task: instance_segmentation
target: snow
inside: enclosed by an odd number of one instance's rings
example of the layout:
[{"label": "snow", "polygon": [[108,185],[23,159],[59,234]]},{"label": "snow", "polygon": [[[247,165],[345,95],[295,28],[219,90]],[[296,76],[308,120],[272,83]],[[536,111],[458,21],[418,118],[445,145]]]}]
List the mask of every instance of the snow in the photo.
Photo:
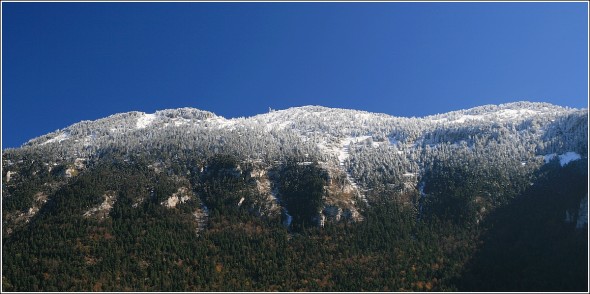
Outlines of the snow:
[{"label": "snow", "polygon": [[479,115],[463,115],[457,119],[453,121],[450,122],[453,123],[464,123],[465,121],[478,120],[484,120],[484,117]]},{"label": "snow", "polygon": [[154,114],[145,114],[139,118],[138,119],[136,123],[136,129],[141,129],[145,128],[151,124],[154,120],[156,117],[156,115]]},{"label": "snow", "polygon": [[497,115],[503,119],[516,119],[522,117],[530,116],[538,113],[537,111],[529,109],[504,109],[497,112]]},{"label": "snow", "polygon": [[174,121],[174,125],[177,126],[188,124],[191,121],[187,119],[179,118],[181,119],[175,119]]},{"label": "snow", "polygon": [[545,163],[549,163],[552,160],[557,156],[559,157],[560,164],[562,167],[568,164],[569,162],[581,159],[581,155],[575,152],[570,151],[560,155],[556,155],[555,153],[549,154],[544,156],[544,159]]},{"label": "snow", "polygon": [[344,164],[346,159],[349,157],[350,143],[356,143],[361,142],[372,137],[370,136],[362,136],[358,137],[348,137],[342,140],[340,144],[341,147],[338,151],[338,157],[340,166],[344,169],[348,181],[351,185],[358,193],[359,198],[364,202],[368,204],[368,202],[365,196],[359,192],[360,190],[357,184],[351,175],[346,169]]},{"label": "snow", "polygon": [[453,113],[449,116],[429,119],[433,123],[449,123],[462,124],[469,121],[499,121],[499,122],[511,120],[521,120],[539,113],[539,111],[524,108],[520,109],[516,109],[506,108],[508,109],[503,109],[480,114],[467,114]]},{"label": "snow", "polygon": [[275,129],[278,130],[282,130],[293,124],[293,121],[289,120],[274,119],[270,119],[265,122],[265,130],[268,131]]},{"label": "snow", "polygon": [[208,120],[216,124],[216,127],[221,129],[224,128],[230,128],[234,126],[236,124],[237,120],[238,119],[228,119],[221,117],[215,117]]},{"label": "snow", "polygon": [[343,165],[345,160],[349,157],[350,144],[353,143],[358,143],[366,140],[372,137],[370,136],[361,136],[357,137],[348,137],[342,140],[340,144],[341,146],[339,150],[338,157],[340,164]]},{"label": "snow", "polygon": [[96,135],[94,134],[86,136],[85,136],[83,141],[84,145],[82,146],[86,147],[91,146],[93,145],[93,141],[95,141],[96,137]]},{"label": "snow", "polygon": [[564,166],[570,162],[573,161],[577,160],[581,158],[581,156],[575,152],[568,152],[564,154],[559,156],[561,166]]},{"label": "snow", "polygon": [[39,145],[41,145],[50,144],[48,143],[58,142],[58,143],[63,141],[69,139],[69,135],[65,133],[61,133],[55,137],[44,142]]},{"label": "snow", "polygon": [[360,120],[370,120],[372,117],[373,116],[369,113],[355,113],[354,115],[355,119]]},{"label": "snow", "polygon": [[546,155],[545,154],[544,159],[545,163],[548,163],[557,155],[554,153]]}]

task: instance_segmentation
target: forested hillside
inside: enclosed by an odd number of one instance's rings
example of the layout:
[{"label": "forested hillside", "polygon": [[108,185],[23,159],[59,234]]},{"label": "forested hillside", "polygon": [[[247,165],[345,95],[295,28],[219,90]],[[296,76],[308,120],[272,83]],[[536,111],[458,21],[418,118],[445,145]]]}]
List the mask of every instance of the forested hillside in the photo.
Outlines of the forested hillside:
[{"label": "forested hillside", "polygon": [[5,291],[562,291],[588,291],[588,202],[588,111],[540,103],[521,102],[480,107],[421,118],[403,118],[360,111],[308,106],[271,112],[248,118],[226,119],[206,111],[189,108],[165,110],[150,114],[135,112],[119,114],[95,121],[84,121],[29,141],[20,148],[2,150],[2,286]]}]

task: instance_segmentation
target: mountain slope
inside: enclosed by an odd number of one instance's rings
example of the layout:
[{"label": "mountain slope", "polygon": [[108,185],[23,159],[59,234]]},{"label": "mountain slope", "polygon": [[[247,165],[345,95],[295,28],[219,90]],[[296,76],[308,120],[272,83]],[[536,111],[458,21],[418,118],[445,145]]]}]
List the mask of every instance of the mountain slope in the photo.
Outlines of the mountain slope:
[{"label": "mountain slope", "polygon": [[[587,110],[570,109],[544,103],[517,102],[500,105],[490,105],[421,118],[401,118],[355,110],[335,109],[318,106],[306,106],[271,112],[248,118],[226,119],[210,112],[189,108],[164,110],[151,114],[136,112],[122,113],[94,121],[84,121],[63,129],[31,140],[18,149],[7,149],[3,155],[3,176],[6,183],[17,180],[25,158],[38,157],[49,173],[55,174],[54,166],[63,170],[63,175],[67,178],[100,161],[101,157],[117,154],[125,156],[143,154],[158,169],[169,169],[173,165],[183,165],[187,170],[186,162],[192,159],[199,160],[203,168],[207,159],[217,154],[232,154],[240,161],[256,163],[259,183],[265,183],[258,188],[265,191],[270,207],[280,205],[266,174],[277,163],[290,158],[306,162],[318,161],[334,180],[327,196],[328,211],[346,210],[358,216],[357,202],[385,195],[396,196],[400,192],[417,191],[420,181],[434,161],[461,161],[507,169],[517,174],[528,174],[540,166],[542,156],[570,152],[587,156]],[[36,210],[34,201],[30,198],[28,207]],[[3,187],[4,197],[10,197],[11,192]],[[335,191],[348,191],[348,197],[337,197],[346,194]]]},{"label": "mountain slope", "polygon": [[[574,188],[559,196],[546,195],[552,214],[568,216],[554,227],[571,235],[563,248],[582,246],[577,236],[587,231],[587,216],[582,209],[587,192],[575,166],[587,167],[588,131],[588,111],[540,103],[518,102],[499,105],[490,105],[419,118],[406,118],[362,111],[312,106],[295,107],[244,118],[227,119],[206,111],[190,108],[170,109],[148,114],[140,112],[119,113],[97,121],[84,121],[29,141],[20,148],[3,150],[2,165],[3,251],[17,254],[2,265],[10,289],[43,290],[87,289],[89,276],[94,289],[118,290],[267,290],[271,289],[328,290],[452,290],[473,284],[457,282],[469,259],[474,256],[486,227],[497,221],[504,230],[511,230],[496,215],[506,210],[508,221],[532,200],[530,186],[560,180],[561,170],[573,173]],[[173,267],[184,268],[184,272],[173,277],[181,282],[181,286],[158,274]],[[244,278],[248,284],[235,281],[220,287],[232,275]],[[347,274],[358,270],[369,274],[365,280]],[[411,250],[423,255],[412,265]],[[113,266],[124,268],[125,272],[107,272]],[[550,214],[534,214],[542,223]],[[278,255],[290,265],[274,263]],[[543,175],[547,168],[555,172],[550,178]],[[61,272],[68,277],[54,277],[50,272]],[[264,241],[264,252],[253,249]],[[43,258],[34,258],[37,249]],[[28,242],[35,246],[22,250]],[[130,251],[135,254],[121,258]]]}]

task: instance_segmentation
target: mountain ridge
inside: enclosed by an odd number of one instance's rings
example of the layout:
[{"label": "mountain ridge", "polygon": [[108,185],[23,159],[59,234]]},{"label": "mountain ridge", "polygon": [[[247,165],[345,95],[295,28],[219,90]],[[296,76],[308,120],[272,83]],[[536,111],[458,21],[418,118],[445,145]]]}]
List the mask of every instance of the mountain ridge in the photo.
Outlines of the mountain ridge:
[{"label": "mountain ridge", "polygon": [[[267,113],[258,114],[248,117],[244,117],[226,118],[209,111],[196,108],[188,107],[177,108],[158,110],[153,113],[149,113],[138,111],[132,111],[113,114],[106,117],[93,120],[85,120],[75,123],[63,128],[31,139],[19,147],[11,148],[6,149],[15,149],[33,145],[38,142],[40,138],[53,135],[56,136],[72,127],[88,124],[97,124],[106,120],[111,120],[124,119],[130,117],[136,117],[149,116],[178,118],[202,120],[203,118],[208,119],[216,119],[225,124],[231,124],[242,121],[271,120],[288,119],[301,114],[316,115],[320,112],[330,114],[343,113],[356,114],[357,116],[368,116],[373,118],[396,119],[411,119],[423,121],[433,120],[442,122],[449,117],[465,115],[475,115],[487,112],[492,113],[503,110],[513,109],[517,106],[521,109],[541,109],[553,112],[562,112],[587,111],[586,108],[576,109],[578,108],[565,107],[543,102],[537,102],[519,101],[509,103],[484,105],[466,109],[462,109],[438,114],[415,117],[395,116],[384,113],[378,113],[361,110],[340,108],[334,108],[317,105],[308,105],[288,108],[281,110],[273,110]],[[521,119],[527,119],[526,115],[524,117],[520,116]],[[524,113],[529,115],[532,113]]]}]

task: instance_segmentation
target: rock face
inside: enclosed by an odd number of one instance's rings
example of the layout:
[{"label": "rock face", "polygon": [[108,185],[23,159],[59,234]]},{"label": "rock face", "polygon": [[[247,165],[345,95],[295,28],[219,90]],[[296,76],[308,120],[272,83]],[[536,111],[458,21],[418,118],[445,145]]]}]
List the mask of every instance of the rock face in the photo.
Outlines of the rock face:
[{"label": "rock face", "polygon": [[[48,201],[48,195],[44,192],[38,192],[34,194],[34,200],[33,205],[26,210],[26,212],[20,211],[10,212],[3,214],[3,221],[6,221],[5,225],[6,224],[20,225],[25,224],[30,222],[30,221],[40,210]],[[11,234],[13,230],[9,226],[6,231],[7,234]]]},{"label": "rock face", "polygon": [[12,176],[17,174],[17,172],[12,171],[8,171],[6,175],[6,183],[9,183],[12,177]]},{"label": "rock face", "polygon": [[117,199],[117,194],[113,191],[107,191],[103,196],[103,201],[98,207],[94,207],[90,209],[83,214],[84,217],[93,217],[97,218],[101,220],[108,217],[109,213]]},{"label": "rock face", "polygon": [[186,202],[186,201],[190,200],[193,196],[189,189],[186,187],[180,187],[177,192],[171,195],[166,201],[160,203],[163,205],[169,208],[175,208],[177,204]]},{"label": "rock face", "polygon": [[196,234],[197,233],[198,234],[205,229],[207,225],[207,221],[209,216],[209,212],[206,206],[203,206],[193,212],[193,215],[197,224]]},{"label": "rock face", "polygon": [[255,180],[257,192],[262,196],[261,204],[255,201],[255,204],[264,208],[257,212],[261,215],[277,216],[281,214],[281,206],[278,198],[276,189],[270,179],[267,169],[261,166],[256,166],[250,174],[250,176]]}]

